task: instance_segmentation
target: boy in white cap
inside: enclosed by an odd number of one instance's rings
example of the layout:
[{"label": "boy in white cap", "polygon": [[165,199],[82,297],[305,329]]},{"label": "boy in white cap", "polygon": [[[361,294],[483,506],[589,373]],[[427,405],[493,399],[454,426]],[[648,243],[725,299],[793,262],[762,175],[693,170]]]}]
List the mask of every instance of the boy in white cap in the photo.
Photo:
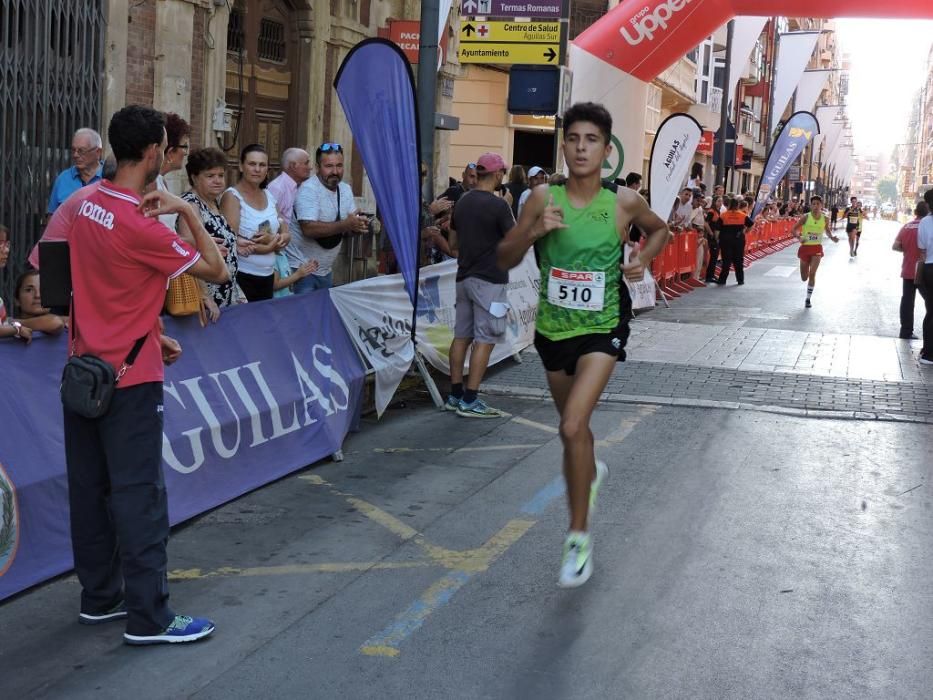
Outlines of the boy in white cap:
[{"label": "boy in white cap", "polygon": [[520,217],[523,206],[530,196],[533,189],[537,186],[546,183],[548,179],[548,174],[544,169],[538,166],[534,166],[528,170],[529,186],[521,195],[517,210],[519,218]]}]

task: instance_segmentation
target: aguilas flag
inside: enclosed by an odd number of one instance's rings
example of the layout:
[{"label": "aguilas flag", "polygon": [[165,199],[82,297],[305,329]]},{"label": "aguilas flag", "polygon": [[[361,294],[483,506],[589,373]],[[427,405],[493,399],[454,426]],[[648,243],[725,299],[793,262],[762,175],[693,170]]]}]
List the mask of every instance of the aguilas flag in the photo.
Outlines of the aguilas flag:
[{"label": "aguilas flag", "polygon": [[393,247],[407,292],[414,306],[417,302],[420,237],[420,157],[414,81],[409,63],[401,49],[389,40],[374,38],[362,41],[351,50],[339,68],[334,84],[373,189],[383,224]]},{"label": "aguilas flag", "polygon": [[649,170],[649,191],[651,209],[664,221],[668,220],[677,195],[685,183],[697,149],[703,135],[703,130],[698,121],[688,114],[676,113],[668,117],[659,127],[652,147]]},{"label": "aguilas flag", "polygon": [[776,138],[767,159],[757,191],[751,218],[755,218],[767,203],[791,165],[799,159],[810,142],[820,131],[816,117],[811,112],[801,111],[795,113],[789,118]]}]

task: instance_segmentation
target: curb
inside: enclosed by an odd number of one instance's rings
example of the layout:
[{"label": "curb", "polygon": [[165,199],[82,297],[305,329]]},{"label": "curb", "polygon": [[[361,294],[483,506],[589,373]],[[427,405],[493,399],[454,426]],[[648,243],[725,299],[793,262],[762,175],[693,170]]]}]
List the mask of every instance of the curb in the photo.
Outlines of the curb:
[{"label": "curb", "polygon": [[[610,403],[630,403],[672,406],[691,408],[711,408],[727,410],[745,410],[804,418],[888,422],[919,424],[933,424],[933,416],[893,413],[801,408],[765,404],[697,399],[677,398],[615,393],[603,393],[599,400]],[[538,400],[549,399],[551,394],[548,390],[509,385],[484,384],[482,391],[486,394]]]}]

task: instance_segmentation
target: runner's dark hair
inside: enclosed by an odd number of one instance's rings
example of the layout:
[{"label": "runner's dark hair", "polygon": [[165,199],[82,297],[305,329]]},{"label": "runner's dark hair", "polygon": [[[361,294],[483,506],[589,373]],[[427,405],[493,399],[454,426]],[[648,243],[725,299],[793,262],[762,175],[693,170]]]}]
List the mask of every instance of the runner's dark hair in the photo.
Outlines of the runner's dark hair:
[{"label": "runner's dark hair", "polygon": [[917,204],[914,212],[916,216],[922,218],[927,216],[930,214],[931,208],[929,204],[925,201],[919,201]]},{"label": "runner's dark hair", "polygon": [[639,172],[632,171],[626,175],[625,180],[625,185],[630,187],[634,184],[639,183],[643,180],[642,176]]},{"label": "runner's dark hair", "polygon": [[933,210],[933,189],[929,189],[923,194],[923,199],[928,206]]},{"label": "runner's dark hair", "polygon": [[823,202],[823,198],[819,195],[815,194],[811,196],[810,201],[811,203],[815,201]]},{"label": "runner's dark hair", "polygon": [[138,105],[129,105],[114,113],[108,127],[108,137],[111,148],[117,161],[137,163],[141,161],[147,148],[153,144],[161,145],[165,132],[165,119],[164,114],[150,107]]},{"label": "runner's dark hair", "polygon": [[598,127],[604,138],[605,143],[609,144],[612,131],[612,117],[603,105],[591,102],[573,104],[565,113],[563,117],[563,133],[565,137],[571,125],[577,122],[591,122]]}]

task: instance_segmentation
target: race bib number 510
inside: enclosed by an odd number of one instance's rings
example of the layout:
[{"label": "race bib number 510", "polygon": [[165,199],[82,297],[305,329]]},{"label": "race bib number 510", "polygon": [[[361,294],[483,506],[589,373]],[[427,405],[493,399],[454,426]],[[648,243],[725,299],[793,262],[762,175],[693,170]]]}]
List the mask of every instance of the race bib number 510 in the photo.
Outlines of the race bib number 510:
[{"label": "race bib number 510", "polygon": [[548,302],[555,306],[569,309],[591,311],[600,311],[604,309],[605,291],[605,273],[600,271],[570,271],[552,267],[548,280]]}]

